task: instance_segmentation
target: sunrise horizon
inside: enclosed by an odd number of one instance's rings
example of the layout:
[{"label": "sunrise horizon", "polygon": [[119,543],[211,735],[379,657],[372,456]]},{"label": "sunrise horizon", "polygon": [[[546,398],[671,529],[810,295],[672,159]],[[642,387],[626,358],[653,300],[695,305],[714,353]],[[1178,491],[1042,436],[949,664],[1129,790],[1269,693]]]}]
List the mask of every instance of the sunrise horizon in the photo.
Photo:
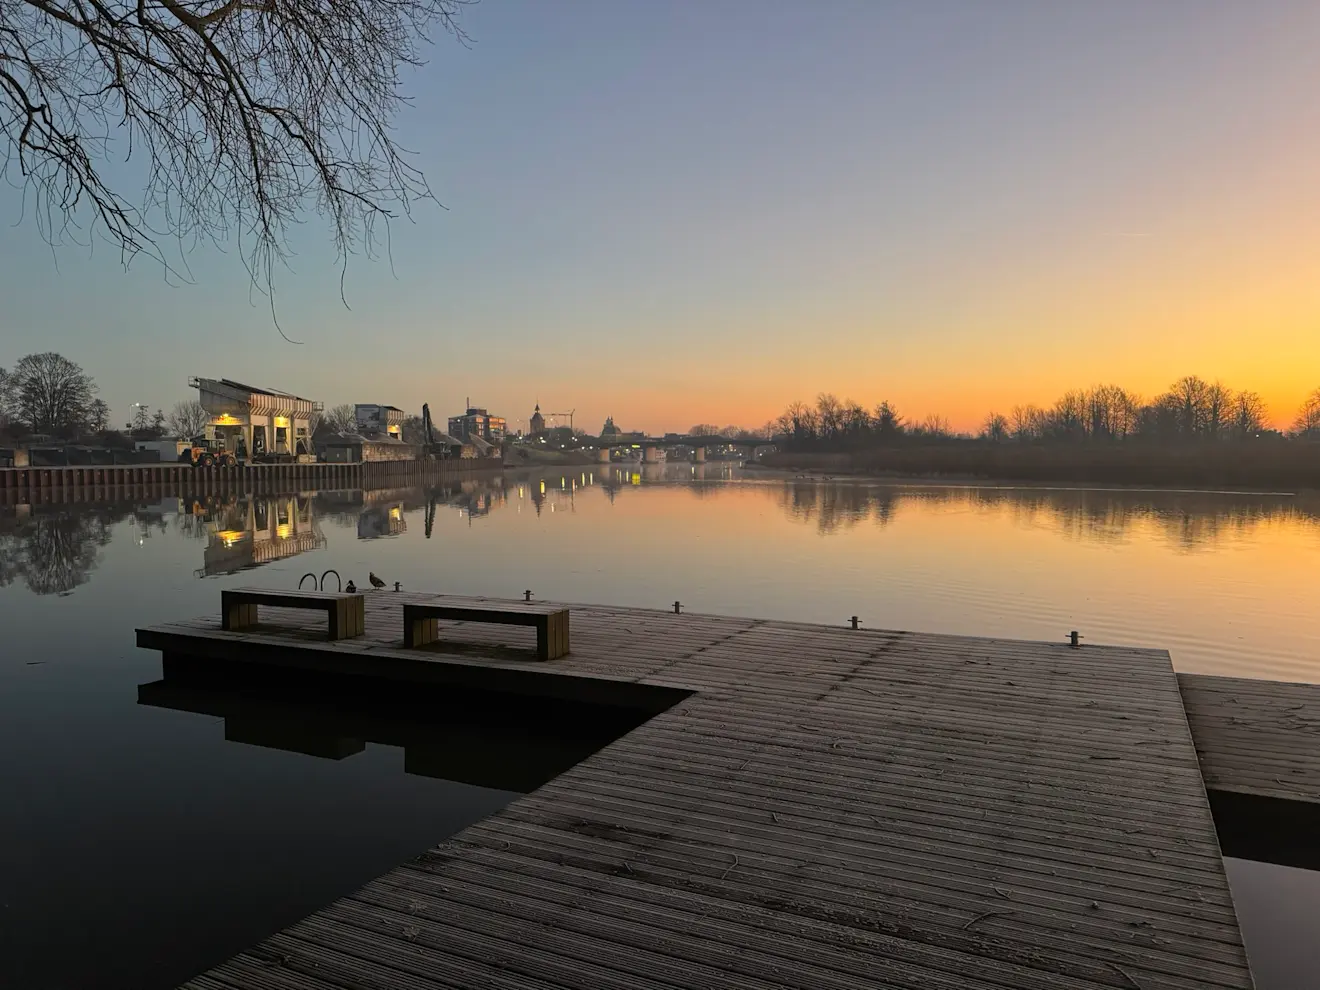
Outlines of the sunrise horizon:
[{"label": "sunrise horizon", "polygon": [[[518,423],[539,403],[596,430],[607,415],[645,432],[681,431],[699,421],[758,428],[790,404],[826,392],[871,406],[886,398],[911,420],[938,413],[963,433],[1020,403],[1047,406],[1067,390],[1114,383],[1150,399],[1185,374],[1260,393],[1272,427],[1287,428],[1320,377],[1320,191],[1311,164],[1320,154],[1320,71],[1309,53],[1320,15],[1310,3],[1278,3],[1266,18],[1232,5],[1186,2],[1111,9],[1020,1],[985,9],[952,2],[839,4],[806,19],[788,7],[731,3],[715,9],[588,1],[559,12],[531,3],[477,4],[462,11],[468,46],[437,34],[424,67],[404,74],[398,137],[444,207],[418,201],[367,257],[359,245],[342,274],[325,228],[314,214],[292,230],[288,266],[277,266],[274,305],[255,291],[232,238],[184,246],[171,277],[141,256],[126,270],[102,241],[48,248],[20,188],[0,191],[11,224],[0,229],[0,368],[36,351],[58,350],[93,376],[117,424],[136,402],[162,408],[190,398],[189,376],[216,374],[333,403],[375,402],[457,413],[467,398]],[[133,160],[110,165],[129,193],[146,176]]]}]

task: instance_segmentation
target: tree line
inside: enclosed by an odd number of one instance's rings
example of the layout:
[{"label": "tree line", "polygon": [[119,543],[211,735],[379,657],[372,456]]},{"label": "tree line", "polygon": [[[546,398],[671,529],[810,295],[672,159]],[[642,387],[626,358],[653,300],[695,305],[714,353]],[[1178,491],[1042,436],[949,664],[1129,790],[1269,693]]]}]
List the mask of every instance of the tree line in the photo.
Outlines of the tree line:
[{"label": "tree line", "polygon": [[42,352],[23,356],[10,370],[0,366],[0,434],[18,437],[45,436],[63,440],[95,438],[103,442],[158,438],[167,434],[190,438],[201,433],[210,418],[197,399],[177,402],[168,414],[161,408],[152,409],[144,404],[135,404],[131,418],[121,430],[111,426],[109,405],[98,396],[96,380],[77,363],[55,352]]},{"label": "tree line", "polygon": [[[1016,405],[1006,413],[994,411],[986,416],[975,438],[991,442],[1114,442],[1133,439],[1185,442],[1244,440],[1277,433],[1269,427],[1269,412],[1260,394],[1191,376],[1178,379],[1166,391],[1149,400],[1119,385],[1103,385],[1067,391],[1047,408],[1033,404]],[[773,436],[789,450],[847,450],[910,440],[938,441],[972,437],[954,432],[948,419],[935,413],[918,420],[903,417],[888,400],[869,408],[856,401],[821,392],[814,405],[796,401],[768,426]],[[1312,391],[1295,415],[1289,435],[1299,438],[1320,439],[1320,390]]]},{"label": "tree line", "polygon": [[67,438],[108,428],[109,408],[98,396],[94,380],[77,364],[52,351],[23,356],[10,371],[0,366],[0,424],[9,432],[27,432]]}]

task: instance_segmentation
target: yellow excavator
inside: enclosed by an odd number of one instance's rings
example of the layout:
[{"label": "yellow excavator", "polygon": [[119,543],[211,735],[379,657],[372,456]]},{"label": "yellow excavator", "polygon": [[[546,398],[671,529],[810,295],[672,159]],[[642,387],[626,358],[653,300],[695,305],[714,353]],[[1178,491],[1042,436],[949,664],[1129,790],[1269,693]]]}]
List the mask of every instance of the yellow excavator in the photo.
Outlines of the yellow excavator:
[{"label": "yellow excavator", "polygon": [[225,449],[223,440],[215,440],[200,436],[192,439],[189,446],[180,453],[179,462],[190,463],[195,467],[207,468],[217,466],[227,467],[237,465],[237,459],[234,453]]}]

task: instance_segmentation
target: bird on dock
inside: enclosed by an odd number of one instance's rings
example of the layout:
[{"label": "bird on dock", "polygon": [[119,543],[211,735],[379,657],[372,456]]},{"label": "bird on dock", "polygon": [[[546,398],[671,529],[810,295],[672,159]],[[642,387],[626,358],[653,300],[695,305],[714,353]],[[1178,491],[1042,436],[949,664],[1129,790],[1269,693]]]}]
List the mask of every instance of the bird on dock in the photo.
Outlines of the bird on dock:
[{"label": "bird on dock", "polygon": [[373,587],[378,590],[386,586],[386,582],[372,572],[369,572],[369,581]]},{"label": "bird on dock", "polygon": [[345,591],[349,593],[356,593],[356,587],[353,581],[350,579],[345,587]]}]

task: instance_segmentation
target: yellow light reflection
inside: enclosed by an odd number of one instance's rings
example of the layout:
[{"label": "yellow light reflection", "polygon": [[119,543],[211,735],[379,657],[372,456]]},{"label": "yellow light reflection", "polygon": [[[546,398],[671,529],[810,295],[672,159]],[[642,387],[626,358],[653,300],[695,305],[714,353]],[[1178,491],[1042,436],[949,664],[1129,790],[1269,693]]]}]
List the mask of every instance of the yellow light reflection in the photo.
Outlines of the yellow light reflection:
[{"label": "yellow light reflection", "polygon": [[247,535],[244,531],[228,530],[221,530],[216,534],[226,548],[232,547],[236,543],[240,541]]}]

